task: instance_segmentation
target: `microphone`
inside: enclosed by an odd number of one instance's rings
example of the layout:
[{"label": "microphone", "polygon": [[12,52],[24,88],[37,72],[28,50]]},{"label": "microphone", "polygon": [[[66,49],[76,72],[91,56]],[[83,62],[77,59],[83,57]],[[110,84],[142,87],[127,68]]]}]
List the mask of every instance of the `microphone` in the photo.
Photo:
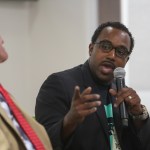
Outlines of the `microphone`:
[{"label": "microphone", "polygon": [[[125,74],[126,73],[124,69],[125,68],[119,67],[115,69],[114,72],[114,76],[116,84],[117,90],[118,91],[123,88],[125,87],[125,78],[124,80]],[[119,108],[122,122],[122,125],[125,127],[129,126],[128,125],[128,114],[126,109],[126,105],[125,105],[124,101],[120,104]]]}]

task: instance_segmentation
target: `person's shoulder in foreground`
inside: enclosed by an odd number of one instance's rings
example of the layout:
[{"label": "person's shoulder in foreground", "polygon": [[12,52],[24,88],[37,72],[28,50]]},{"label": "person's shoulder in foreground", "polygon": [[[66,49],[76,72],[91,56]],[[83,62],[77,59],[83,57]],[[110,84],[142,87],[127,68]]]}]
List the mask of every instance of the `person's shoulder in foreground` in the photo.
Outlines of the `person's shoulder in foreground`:
[{"label": "person's shoulder in foreground", "polygon": [[[52,147],[49,139],[44,127],[37,122],[30,116],[22,110],[14,102],[14,98],[5,90],[1,84],[0,85],[0,150],[52,150]],[[0,37],[0,63],[4,62],[8,57],[7,53],[4,48],[3,45],[3,41]],[[23,127],[20,123],[19,119],[20,115],[15,113],[13,109],[17,108],[21,115],[24,119],[26,123],[24,128]],[[32,137],[27,137],[29,136],[28,132],[32,132]],[[10,108],[10,104],[11,102],[11,106]],[[21,124],[23,121],[22,119]],[[31,131],[26,131],[29,130]],[[33,144],[36,143],[35,145]]]},{"label": "person's shoulder in foreground", "polygon": [[[89,45],[89,58],[85,63],[74,68],[50,75],[42,85],[39,92],[36,100],[35,115],[37,120],[44,125],[55,149],[72,150],[111,150],[109,149],[118,150],[150,150],[150,118],[145,106],[143,105],[139,96],[135,90],[126,85],[122,86],[118,91],[116,81],[114,78],[114,70],[119,67],[124,68],[127,62],[128,62],[134,46],[134,40],[131,33],[126,26],[119,22],[107,22],[100,25],[95,31],[91,39],[91,43]],[[128,117],[126,122],[122,121],[122,112],[120,112],[120,103],[122,107],[122,102],[124,102]]]}]

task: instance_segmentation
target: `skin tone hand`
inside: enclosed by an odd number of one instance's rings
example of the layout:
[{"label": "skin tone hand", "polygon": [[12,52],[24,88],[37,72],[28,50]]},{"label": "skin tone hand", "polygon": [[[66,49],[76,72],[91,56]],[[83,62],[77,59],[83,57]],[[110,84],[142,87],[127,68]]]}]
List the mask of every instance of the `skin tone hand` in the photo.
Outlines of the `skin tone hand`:
[{"label": "skin tone hand", "polygon": [[109,91],[111,94],[112,95],[116,97],[116,101],[115,102],[114,107],[118,107],[122,101],[125,101],[126,105],[127,103],[128,111],[133,115],[138,115],[142,114],[142,108],[140,102],[141,101],[139,96],[137,95],[136,91],[135,91],[131,88],[123,88],[117,93],[114,89],[110,89]]},{"label": "skin tone hand", "polygon": [[82,123],[84,121],[85,117],[97,111],[97,107],[101,105],[100,96],[101,95],[95,94],[91,94],[92,90],[91,87],[86,88],[82,93],[80,93],[80,89],[77,85],[74,90],[74,94],[72,100],[71,107],[69,111],[64,118],[63,125],[62,133],[62,137],[64,140],[71,135],[72,132],[74,131],[78,124]]},{"label": "skin tone hand", "polygon": [[[136,91],[135,91],[131,88],[123,88],[117,93],[114,89],[110,89],[109,91],[111,95],[116,97],[116,100],[114,104],[114,107],[118,107],[119,106],[121,102],[125,101],[125,102],[127,105],[127,110],[133,115],[141,115],[143,111],[141,106],[140,101],[141,101],[139,96],[137,95]],[[134,123],[137,129],[138,129],[143,125],[143,121],[139,120],[134,120]]]}]

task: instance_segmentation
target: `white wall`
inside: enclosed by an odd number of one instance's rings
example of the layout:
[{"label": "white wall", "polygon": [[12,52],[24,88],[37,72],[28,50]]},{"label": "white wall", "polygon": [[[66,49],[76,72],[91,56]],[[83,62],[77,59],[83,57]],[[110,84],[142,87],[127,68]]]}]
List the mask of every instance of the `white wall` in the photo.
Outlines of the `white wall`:
[{"label": "white wall", "polygon": [[149,57],[150,53],[150,44],[149,40],[150,28],[150,22],[149,18],[150,10],[150,1],[148,0],[136,1],[138,0],[131,0],[133,1],[128,0],[128,24],[133,34],[135,41],[135,47],[131,56],[130,64],[129,68],[130,76],[130,83],[131,87],[135,88],[139,94],[143,103],[147,106],[147,107],[150,112],[150,83],[149,79],[150,75],[150,61]]},{"label": "white wall", "polygon": [[6,88],[9,91],[15,96],[17,100],[16,101],[20,104],[26,109],[30,111],[33,107],[34,102],[32,94],[33,85],[31,85],[31,74],[32,68],[30,67],[31,65],[31,58],[32,58],[31,54],[30,37],[28,23],[29,25],[28,17],[29,13],[29,9],[28,2],[10,1],[0,1],[0,34],[3,38],[5,42],[5,46],[9,55],[9,59],[4,64],[0,64],[1,69],[0,80],[0,81]]},{"label": "white wall", "polygon": [[[148,82],[148,78],[150,74],[149,68],[147,67],[150,63],[148,56],[150,46],[148,40],[146,43],[146,39],[149,39],[149,25],[150,23],[148,18],[150,3],[148,0],[139,1],[135,0],[130,1],[128,0],[122,0],[122,2],[129,2],[121,5],[122,11],[125,5],[125,9],[121,15],[115,15],[115,11],[119,11],[115,7],[119,5],[119,0],[117,1],[117,5],[109,5],[109,10],[109,15],[98,10],[98,6],[102,10],[99,6],[99,0],[39,0],[35,1],[11,0],[0,1],[0,35],[5,39],[5,46],[9,54],[9,59],[5,63],[0,65],[1,69],[0,80],[3,85],[16,97],[16,101],[26,110],[32,115],[34,115],[35,100],[39,89],[41,85],[48,75],[56,71],[60,71],[74,66],[84,62],[88,56],[88,45],[93,32],[99,23],[97,22],[110,17],[111,15],[112,21],[115,17],[119,18],[128,25],[135,38],[136,44],[133,56],[132,55],[128,69],[130,84],[133,87],[139,92],[144,104],[148,105],[150,111],[150,104],[148,100],[150,99],[150,85]],[[142,8],[145,11],[138,11]],[[141,53],[141,51],[146,51],[145,53]],[[100,1],[104,3],[106,0]],[[107,9],[102,9],[106,11]]]},{"label": "white wall", "polygon": [[64,1],[56,0],[49,0],[27,1],[16,0],[12,1],[0,1],[0,35],[4,38],[5,42],[5,46],[9,54],[9,59],[3,64],[1,64],[1,75],[0,80],[3,85],[16,97],[16,101],[28,111],[32,115],[34,115],[35,100],[39,89],[44,80],[48,77],[47,76],[53,72],[62,70],[84,62],[88,56],[88,45],[93,32],[97,26],[97,0],[62,0]]}]

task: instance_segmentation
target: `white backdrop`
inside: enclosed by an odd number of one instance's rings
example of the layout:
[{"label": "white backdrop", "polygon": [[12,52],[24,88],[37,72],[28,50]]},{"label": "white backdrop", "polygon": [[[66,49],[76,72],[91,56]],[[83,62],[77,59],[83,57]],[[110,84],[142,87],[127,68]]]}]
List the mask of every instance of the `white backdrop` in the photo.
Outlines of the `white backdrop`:
[{"label": "white backdrop", "polygon": [[[5,46],[9,54],[9,60],[0,66],[1,68],[0,81],[16,98],[16,102],[32,115],[34,115],[35,100],[39,89],[41,85],[48,75],[54,72],[66,69],[84,62],[88,56],[88,46],[91,37],[100,20],[105,14],[99,14],[99,0],[47,0],[27,1],[17,0],[9,1],[0,1],[0,35],[5,39]],[[145,104],[147,104],[150,111],[149,98],[150,100],[149,91],[149,86],[148,81],[149,69],[146,68],[150,63],[147,57],[149,46],[149,42],[145,42],[149,38],[147,33],[150,31],[148,29],[150,22],[147,18],[150,10],[148,9],[150,4],[149,0],[138,1],[134,0],[130,1],[126,0],[122,0],[121,19],[123,22],[128,23],[128,26],[135,36],[136,44],[136,50],[127,69],[128,70],[127,81],[133,87],[138,90]],[[143,66],[145,72],[142,79],[141,71],[140,71]],[[141,55],[141,50],[146,51],[144,58]],[[139,11],[141,4],[145,11]],[[146,11],[146,15],[142,14]],[[139,22],[139,18],[143,20]],[[143,6],[145,2],[146,7]],[[113,1],[114,4],[117,1]],[[115,9],[113,11],[115,15]]]}]

